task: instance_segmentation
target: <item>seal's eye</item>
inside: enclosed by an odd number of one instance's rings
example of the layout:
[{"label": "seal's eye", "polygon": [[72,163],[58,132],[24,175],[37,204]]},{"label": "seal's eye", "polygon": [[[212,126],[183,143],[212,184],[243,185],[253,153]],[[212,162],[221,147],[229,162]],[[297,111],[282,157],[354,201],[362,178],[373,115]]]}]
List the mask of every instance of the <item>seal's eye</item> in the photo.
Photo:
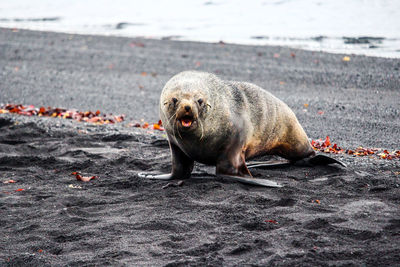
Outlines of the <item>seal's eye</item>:
[{"label": "seal's eye", "polygon": [[200,105],[202,105],[203,101],[204,100],[200,98],[201,99],[198,99],[199,106]]},{"label": "seal's eye", "polygon": [[174,98],[172,98],[173,103],[176,104],[178,101],[178,99]]}]

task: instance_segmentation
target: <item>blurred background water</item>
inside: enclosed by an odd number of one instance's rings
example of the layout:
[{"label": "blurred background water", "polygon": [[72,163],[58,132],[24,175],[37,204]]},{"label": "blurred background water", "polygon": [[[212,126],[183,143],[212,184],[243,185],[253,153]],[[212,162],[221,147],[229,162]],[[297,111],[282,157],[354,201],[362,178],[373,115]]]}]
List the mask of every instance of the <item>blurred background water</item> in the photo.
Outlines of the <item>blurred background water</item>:
[{"label": "blurred background water", "polygon": [[0,0],[0,27],[5,27],[73,33],[115,35],[132,37],[161,38],[210,42],[223,42],[243,44],[270,45],[281,45],[312,50],[351,54],[351,53],[375,56],[400,58],[400,0],[245,0],[156,0],[150,1],[104,0]]}]

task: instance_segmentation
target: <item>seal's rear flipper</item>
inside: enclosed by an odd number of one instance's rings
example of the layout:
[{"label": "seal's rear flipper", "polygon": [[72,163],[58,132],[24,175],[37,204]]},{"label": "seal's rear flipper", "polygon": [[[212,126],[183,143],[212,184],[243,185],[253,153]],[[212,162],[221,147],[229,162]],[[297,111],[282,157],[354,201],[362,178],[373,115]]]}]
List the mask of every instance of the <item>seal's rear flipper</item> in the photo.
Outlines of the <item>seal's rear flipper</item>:
[{"label": "seal's rear flipper", "polygon": [[291,165],[291,162],[288,160],[272,160],[270,161],[255,161],[247,162],[246,165],[248,169],[253,168],[268,168],[285,167]]},{"label": "seal's rear flipper", "polygon": [[298,166],[317,166],[333,164],[338,164],[344,167],[347,167],[346,164],[340,161],[330,157],[323,155],[320,154],[313,157],[303,159],[295,162],[294,164]]},{"label": "seal's rear flipper", "polygon": [[249,176],[249,178],[237,176],[225,175],[221,175],[220,173],[219,177],[225,178],[229,180],[236,181],[245,184],[260,186],[268,187],[272,187],[279,188],[284,186],[276,182],[264,179],[250,178]]},{"label": "seal's rear flipper", "polygon": [[173,178],[172,174],[157,174],[159,175],[148,173],[138,173],[138,177],[141,178],[151,179],[158,180],[172,180]]}]

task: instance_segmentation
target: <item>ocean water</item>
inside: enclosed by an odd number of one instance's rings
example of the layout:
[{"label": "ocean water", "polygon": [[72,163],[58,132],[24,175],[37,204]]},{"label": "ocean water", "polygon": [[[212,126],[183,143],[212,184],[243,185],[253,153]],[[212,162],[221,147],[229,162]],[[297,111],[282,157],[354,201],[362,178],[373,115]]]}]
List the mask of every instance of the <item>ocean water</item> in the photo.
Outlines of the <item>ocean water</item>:
[{"label": "ocean water", "polygon": [[370,56],[391,57],[400,58],[400,0],[239,0],[155,0],[151,1],[123,0],[2,0],[0,4],[0,27],[5,27],[74,33],[112,35],[133,37],[162,38],[211,42],[223,41],[229,43],[265,45],[280,45],[311,50],[350,54],[361,54]]}]

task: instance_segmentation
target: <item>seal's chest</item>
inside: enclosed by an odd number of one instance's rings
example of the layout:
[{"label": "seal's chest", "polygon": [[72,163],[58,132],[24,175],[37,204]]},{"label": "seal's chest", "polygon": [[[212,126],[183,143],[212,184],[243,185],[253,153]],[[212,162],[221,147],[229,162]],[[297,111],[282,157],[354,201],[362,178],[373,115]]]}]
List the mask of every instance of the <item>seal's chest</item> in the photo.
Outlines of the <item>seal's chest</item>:
[{"label": "seal's chest", "polygon": [[214,165],[216,164],[219,153],[217,153],[215,147],[210,143],[209,143],[205,140],[185,140],[181,142],[180,142],[179,146],[186,155],[195,161],[205,164],[210,165]]}]

